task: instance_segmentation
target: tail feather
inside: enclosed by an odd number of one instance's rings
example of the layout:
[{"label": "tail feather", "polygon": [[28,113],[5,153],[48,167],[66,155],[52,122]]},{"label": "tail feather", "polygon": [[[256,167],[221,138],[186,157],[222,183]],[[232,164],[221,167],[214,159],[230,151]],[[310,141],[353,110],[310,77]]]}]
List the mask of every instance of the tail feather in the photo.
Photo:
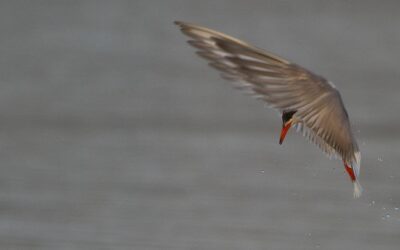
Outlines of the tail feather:
[{"label": "tail feather", "polygon": [[361,156],[359,151],[358,151],[354,153],[354,160],[351,165],[354,170],[356,177],[359,177],[360,173],[361,160]]},{"label": "tail feather", "polygon": [[354,190],[353,194],[354,198],[359,198],[361,196],[363,189],[360,184],[358,180],[356,180],[353,182]]}]

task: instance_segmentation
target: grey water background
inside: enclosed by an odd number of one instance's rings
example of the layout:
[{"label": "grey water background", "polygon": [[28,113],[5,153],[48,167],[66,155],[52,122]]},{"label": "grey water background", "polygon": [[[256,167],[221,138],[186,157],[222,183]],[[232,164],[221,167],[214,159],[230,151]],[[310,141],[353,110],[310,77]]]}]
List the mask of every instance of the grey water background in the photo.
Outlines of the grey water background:
[{"label": "grey water background", "polygon": [[[0,249],[205,249],[209,250],[304,249],[400,249],[400,221],[399,114],[400,2],[394,1],[259,1],[0,1]],[[362,152],[361,182],[366,192],[360,199],[353,199],[351,185],[340,161],[329,160],[314,146],[306,142],[301,135],[291,132],[282,146],[277,144],[281,118],[261,103],[236,91],[195,55],[173,23],[176,19],[199,23],[238,37],[296,62],[330,79],[342,93]]]}]

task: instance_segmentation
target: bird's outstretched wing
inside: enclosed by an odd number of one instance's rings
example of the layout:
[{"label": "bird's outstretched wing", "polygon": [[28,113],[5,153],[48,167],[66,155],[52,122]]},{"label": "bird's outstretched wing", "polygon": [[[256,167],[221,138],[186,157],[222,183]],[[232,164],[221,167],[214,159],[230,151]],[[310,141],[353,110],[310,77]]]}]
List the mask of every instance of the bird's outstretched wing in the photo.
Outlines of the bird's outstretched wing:
[{"label": "bird's outstretched wing", "polygon": [[293,115],[300,120],[299,128],[307,138],[318,146],[330,156],[339,155],[346,161],[352,165],[358,176],[360,160],[357,144],[352,134],[348,117],[340,95],[332,83],[300,66],[242,41],[219,32],[204,27],[182,22],[174,22],[180,27],[182,32],[192,39],[187,42],[197,49],[197,54],[209,61],[209,65],[222,72],[223,77],[239,83],[239,87],[249,90],[258,98],[263,100],[271,107],[281,112],[286,111],[298,111]]}]

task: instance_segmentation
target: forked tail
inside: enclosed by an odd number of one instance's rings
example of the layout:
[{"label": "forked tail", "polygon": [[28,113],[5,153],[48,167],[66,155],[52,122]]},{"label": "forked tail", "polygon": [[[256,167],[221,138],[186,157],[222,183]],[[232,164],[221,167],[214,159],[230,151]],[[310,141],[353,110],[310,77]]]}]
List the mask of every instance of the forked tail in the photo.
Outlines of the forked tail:
[{"label": "forked tail", "polygon": [[363,190],[361,185],[360,184],[358,180],[356,180],[354,181],[353,182],[354,189],[353,194],[354,198],[359,198],[361,195]]}]

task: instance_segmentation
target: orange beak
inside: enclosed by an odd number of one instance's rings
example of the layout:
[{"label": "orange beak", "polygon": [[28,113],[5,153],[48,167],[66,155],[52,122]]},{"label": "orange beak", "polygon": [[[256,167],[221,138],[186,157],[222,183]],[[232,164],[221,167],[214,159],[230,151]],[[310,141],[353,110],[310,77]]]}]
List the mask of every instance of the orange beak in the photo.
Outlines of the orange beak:
[{"label": "orange beak", "polygon": [[289,121],[285,124],[283,125],[280,136],[279,145],[280,143],[281,145],[284,140],[286,135],[290,128],[292,124],[292,121],[291,120]]}]

